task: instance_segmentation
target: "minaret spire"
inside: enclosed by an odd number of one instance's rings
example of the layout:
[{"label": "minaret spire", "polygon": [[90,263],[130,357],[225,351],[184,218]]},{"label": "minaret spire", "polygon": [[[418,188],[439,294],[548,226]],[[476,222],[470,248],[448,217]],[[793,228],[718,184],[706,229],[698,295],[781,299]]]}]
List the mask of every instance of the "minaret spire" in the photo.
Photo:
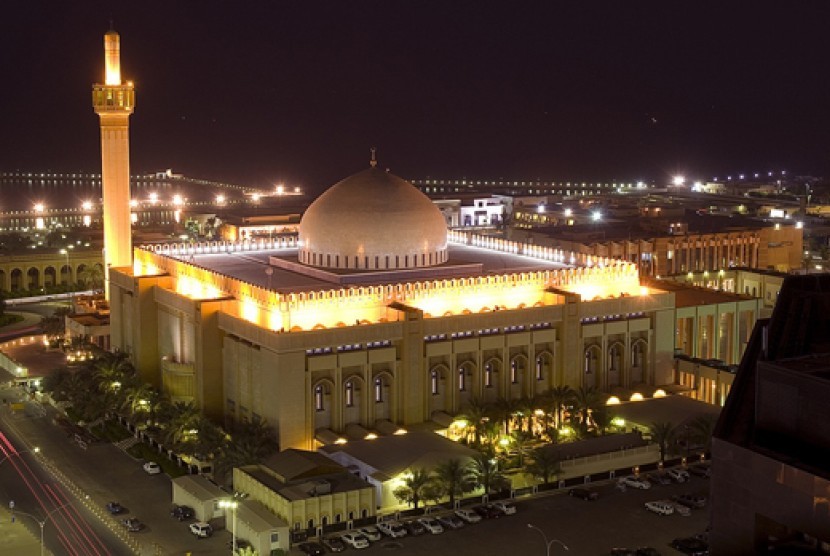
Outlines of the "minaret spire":
[{"label": "minaret spire", "polygon": [[370,165],[373,169],[377,166],[376,153],[376,147],[371,147],[370,150],[371,154]]}]

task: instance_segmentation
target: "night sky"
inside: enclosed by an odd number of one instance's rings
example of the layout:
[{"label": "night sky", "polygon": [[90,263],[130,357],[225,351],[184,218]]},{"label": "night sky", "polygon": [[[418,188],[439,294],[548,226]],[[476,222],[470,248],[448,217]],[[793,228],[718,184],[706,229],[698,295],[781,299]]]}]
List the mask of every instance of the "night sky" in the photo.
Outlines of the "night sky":
[{"label": "night sky", "polygon": [[747,172],[785,169],[793,173],[830,176],[830,2],[616,2],[311,1],[63,1],[4,4],[0,26],[0,171],[100,171],[98,120],[91,107],[90,84],[103,80],[103,35],[112,16],[122,39],[122,76],[137,83],[137,109],[131,120],[132,172],[172,169],[190,176],[265,186],[281,181],[317,190],[367,166],[370,146],[377,146],[380,165],[404,177],[572,180],[653,180],[661,184],[676,172],[702,178]]}]

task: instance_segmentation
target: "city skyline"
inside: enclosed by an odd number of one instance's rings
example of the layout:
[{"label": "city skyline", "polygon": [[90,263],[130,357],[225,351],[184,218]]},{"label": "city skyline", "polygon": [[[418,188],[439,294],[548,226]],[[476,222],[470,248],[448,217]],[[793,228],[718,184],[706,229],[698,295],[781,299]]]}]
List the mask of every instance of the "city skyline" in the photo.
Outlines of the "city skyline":
[{"label": "city skyline", "polygon": [[146,4],[142,10],[93,2],[79,7],[49,2],[15,7],[9,15],[19,23],[0,40],[7,55],[0,69],[15,80],[2,94],[4,148],[0,168],[94,171],[99,161],[94,115],[89,108],[89,85],[102,79],[101,37],[111,18],[122,37],[123,78],[134,80],[140,97],[131,131],[132,165],[137,173],[172,167],[178,172],[257,185],[284,181],[318,191],[368,163],[368,147],[377,145],[380,164],[408,177],[624,180],[665,180],[676,172],[700,177],[781,170],[821,175],[828,171],[830,112],[825,101],[830,83],[818,69],[825,58],[818,26],[829,16],[827,6],[814,2],[778,9],[680,8],[648,3],[631,6],[527,6],[419,3],[391,7],[382,3],[303,4],[252,3],[242,13],[221,2],[202,3],[197,11],[183,2]]}]

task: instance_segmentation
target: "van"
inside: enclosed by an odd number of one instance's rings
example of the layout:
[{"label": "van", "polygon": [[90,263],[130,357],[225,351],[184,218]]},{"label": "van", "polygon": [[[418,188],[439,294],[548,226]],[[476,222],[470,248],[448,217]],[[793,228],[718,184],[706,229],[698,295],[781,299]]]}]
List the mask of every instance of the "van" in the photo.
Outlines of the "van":
[{"label": "van", "polygon": [[661,500],[656,501],[645,502],[645,508],[649,511],[656,513],[660,515],[671,515],[674,511],[674,506],[671,501]]}]

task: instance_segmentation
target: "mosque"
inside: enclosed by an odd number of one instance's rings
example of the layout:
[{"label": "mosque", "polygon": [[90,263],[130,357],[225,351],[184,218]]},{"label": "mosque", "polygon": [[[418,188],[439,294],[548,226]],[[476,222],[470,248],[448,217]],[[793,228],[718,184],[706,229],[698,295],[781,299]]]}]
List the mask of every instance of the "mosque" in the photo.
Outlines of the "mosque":
[{"label": "mosque", "polygon": [[639,279],[637,266],[628,262],[449,229],[440,209],[408,182],[378,167],[373,149],[369,167],[333,185],[310,205],[300,220],[298,236],[132,247],[129,225],[129,119],[136,103],[133,83],[120,80],[120,37],[112,30],[104,38],[106,68],[104,84],[93,85],[93,105],[101,123],[105,247],[111,347],[128,353],[143,379],[177,401],[192,401],[209,417],[220,422],[264,421],[275,429],[281,448],[315,449],[323,445],[404,433],[434,422],[445,426],[472,400],[532,398],[556,386],[593,387],[619,399],[636,399],[683,387],[675,377],[675,345],[683,346],[686,356],[737,363],[761,309],[758,298]]}]

